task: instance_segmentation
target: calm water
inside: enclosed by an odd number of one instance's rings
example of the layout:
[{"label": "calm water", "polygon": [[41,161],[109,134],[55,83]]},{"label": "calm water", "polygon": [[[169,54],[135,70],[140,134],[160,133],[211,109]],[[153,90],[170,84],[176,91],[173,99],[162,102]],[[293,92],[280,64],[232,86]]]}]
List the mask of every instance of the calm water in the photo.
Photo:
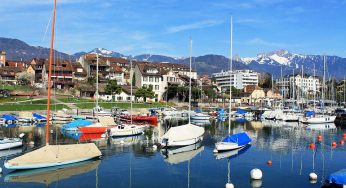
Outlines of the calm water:
[{"label": "calm water", "polygon": [[[252,140],[252,146],[241,151],[228,153],[229,158],[215,159],[220,157],[213,154],[214,144],[228,133],[228,124],[219,124],[214,122],[210,125],[204,125],[206,132],[203,142],[199,145],[179,149],[187,151],[181,153],[171,154],[179,151],[174,149],[167,151],[152,151],[152,143],[167,130],[167,126],[177,125],[183,122],[166,122],[147,131],[145,135],[113,139],[106,139],[100,138],[93,140],[101,150],[103,155],[101,159],[68,166],[64,168],[54,168],[31,171],[10,171],[3,168],[3,173],[0,179],[0,187],[122,187],[165,187],[169,188],[184,187],[224,187],[228,180],[238,187],[321,187],[323,181],[329,174],[345,167],[345,147],[339,145],[334,149],[330,146],[332,141],[340,141],[344,132],[342,126],[338,126],[334,129],[322,129],[324,126],[307,129],[296,123],[252,122],[234,121],[230,129],[235,133],[246,129]],[[35,148],[44,142],[45,127],[15,127],[13,128],[1,128],[5,135],[11,136],[21,132],[27,132],[25,142],[35,141]],[[59,143],[71,143],[82,142],[91,138],[73,133],[65,136],[60,133],[59,126],[55,126],[51,135],[52,142]],[[254,182],[250,181],[249,172],[254,168],[260,168],[263,173],[263,180]],[[317,143],[315,152],[309,149],[309,143],[313,142],[319,134],[323,135],[323,141]],[[309,183],[308,175],[312,171],[318,175],[318,182]],[[21,148],[5,152],[22,152]],[[24,146],[24,150],[33,148],[29,144]],[[7,158],[1,157],[1,167]],[[268,167],[267,160],[272,160],[273,164]],[[94,138],[100,137],[94,134]]]}]

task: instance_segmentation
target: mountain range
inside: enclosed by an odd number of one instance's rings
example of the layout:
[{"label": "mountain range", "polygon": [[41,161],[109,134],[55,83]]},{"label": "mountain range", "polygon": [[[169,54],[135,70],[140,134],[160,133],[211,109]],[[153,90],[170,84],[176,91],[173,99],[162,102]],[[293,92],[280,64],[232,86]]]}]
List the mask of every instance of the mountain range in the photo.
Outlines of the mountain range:
[{"label": "mountain range", "polygon": [[[337,79],[342,79],[345,75],[344,71],[346,67],[346,58],[336,56],[310,55],[305,55],[292,53],[287,50],[279,50],[271,52],[258,54],[256,57],[246,57],[242,58],[237,56],[233,57],[233,69],[251,69],[261,73],[268,73],[273,74],[277,79],[281,74],[281,69],[283,75],[295,73],[301,73],[303,68],[303,72],[306,74],[313,75],[314,66],[316,71],[316,75],[321,76],[323,75],[324,57],[326,58],[326,75],[329,75]],[[20,40],[0,37],[0,50],[6,51],[7,55],[7,59],[14,60],[30,60],[33,58],[48,58],[49,54],[49,48],[31,46]],[[229,59],[221,55],[209,54],[192,58],[193,64],[193,69],[197,70],[198,74],[206,74],[210,75],[217,72],[229,70]],[[178,63],[189,65],[189,58],[180,58],[151,54],[143,54],[132,57],[131,58],[142,61]],[[57,52],[61,58],[70,59],[77,59],[82,55],[88,53],[97,53],[104,56],[125,58],[129,58],[131,57],[120,53],[102,48],[96,48],[87,52],[79,52],[70,55],[62,52]]]}]

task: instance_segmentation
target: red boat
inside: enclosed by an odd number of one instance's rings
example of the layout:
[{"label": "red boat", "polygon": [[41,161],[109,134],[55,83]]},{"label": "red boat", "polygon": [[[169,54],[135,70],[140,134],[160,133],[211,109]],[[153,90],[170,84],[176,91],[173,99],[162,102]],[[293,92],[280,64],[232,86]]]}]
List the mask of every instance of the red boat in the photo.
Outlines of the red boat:
[{"label": "red boat", "polygon": [[81,135],[78,140],[78,141],[82,142],[85,141],[94,140],[102,138],[103,133],[94,133],[90,134],[81,134]]},{"label": "red boat", "polygon": [[111,128],[113,126],[104,126],[99,123],[95,123],[97,124],[88,125],[90,126],[78,127],[78,128],[81,133],[86,134],[101,133],[105,133],[107,129]]},{"label": "red boat", "polygon": [[[135,121],[144,121],[154,123],[156,124],[158,120],[158,118],[154,116],[148,116],[136,115],[132,115],[132,120]],[[124,119],[131,120],[131,115],[121,115],[120,118]]]}]

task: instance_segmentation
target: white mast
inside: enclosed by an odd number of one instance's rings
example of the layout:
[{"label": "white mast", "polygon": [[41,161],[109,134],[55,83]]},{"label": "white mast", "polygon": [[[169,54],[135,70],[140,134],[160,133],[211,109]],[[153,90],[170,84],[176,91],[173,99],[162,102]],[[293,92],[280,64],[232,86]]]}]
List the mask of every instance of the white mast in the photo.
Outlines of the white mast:
[{"label": "white mast", "polygon": [[325,70],[326,66],[325,68],[326,64],[326,58],[324,55],[324,69],[323,80],[322,95],[322,100],[323,104],[322,102],[323,106],[322,113],[324,117],[324,95],[325,87],[324,89],[325,85]]},{"label": "white mast", "polygon": [[133,105],[132,107],[132,97],[133,93],[132,88],[133,80],[132,65],[132,57],[130,60],[130,78],[131,76],[130,81],[131,79],[130,88],[130,98],[131,96],[130,105],[130,111],[131,125],[133,124],[132,109]]},{"label": "white mast", "polygon": [[344,100],[344,107],[345,105],[345,80],[346,82],[345,77],[344,75],[343,85],[344,89],[343,88]]},{"label": "white mast", "polygon": [[292,87],[293,85],[292,96],[293,102],[294,104],[295,96],[295,74],[294,76],[295,72],[293,68],[293,78]]},{"label": "white mast", "polygon": [[315,102],[316,98],[316,91],[317,87],[316,84],[316,80],[315,76],[316,78],[315,71],[315,63],[314,66],[314,99],[313,103],[314,107],[314,112],[316,108]]},{"label": "white mast", "polygon": [[191,124],[191,76],[192,78],[191,68],[192,64],[191,66],[192,62],[192,40],[190,36],[190,61],[189,59],[190,68],[189,83],[189,124]]},{"label": "white mast", "polygon": [[232,94],[232,64],[233,57],[232,56],[233,51],[232,44],[233,40],[232,42],[233,32],[233,18],[231,15],[230,30],[230,59],[229,57],[230,63],[230,82],[229,87],[230,91],[229,104],[229,116],[228,120],[229,120],[228,132],[230,135],[231,120],[231,116]]},{"label": "white mast", "polygon": [[99,60],[98,53],[96,53],[96,58],[97,62],[95,63],[97,63],[96,68],[96,93],[95,91],[96,99],[96,106],[98,109],[98,99],[99,97],[98,86],[99,88],[98,83],[99,82],[98,79],[99,65]]}]

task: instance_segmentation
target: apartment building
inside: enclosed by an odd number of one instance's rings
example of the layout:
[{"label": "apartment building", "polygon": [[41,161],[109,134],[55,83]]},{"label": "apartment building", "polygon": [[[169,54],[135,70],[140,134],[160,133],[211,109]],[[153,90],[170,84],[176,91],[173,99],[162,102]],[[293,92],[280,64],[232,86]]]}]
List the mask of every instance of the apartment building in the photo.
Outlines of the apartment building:
[{"label": "apartment building", "polygon": [[242,89],[247,86],[250,85],[258,85],[259,75],[260,74],[252,70],[235,70],[231,72],[229,71],[225,71],[227,72],[222,71],[219,73],[213,73],[212,76],[216,81],[217,85],[218,85],[220,90],[223,91],[227,90],[230,86],[230,79],[231,81],[231,86],[235,87],[237,89]]}]

